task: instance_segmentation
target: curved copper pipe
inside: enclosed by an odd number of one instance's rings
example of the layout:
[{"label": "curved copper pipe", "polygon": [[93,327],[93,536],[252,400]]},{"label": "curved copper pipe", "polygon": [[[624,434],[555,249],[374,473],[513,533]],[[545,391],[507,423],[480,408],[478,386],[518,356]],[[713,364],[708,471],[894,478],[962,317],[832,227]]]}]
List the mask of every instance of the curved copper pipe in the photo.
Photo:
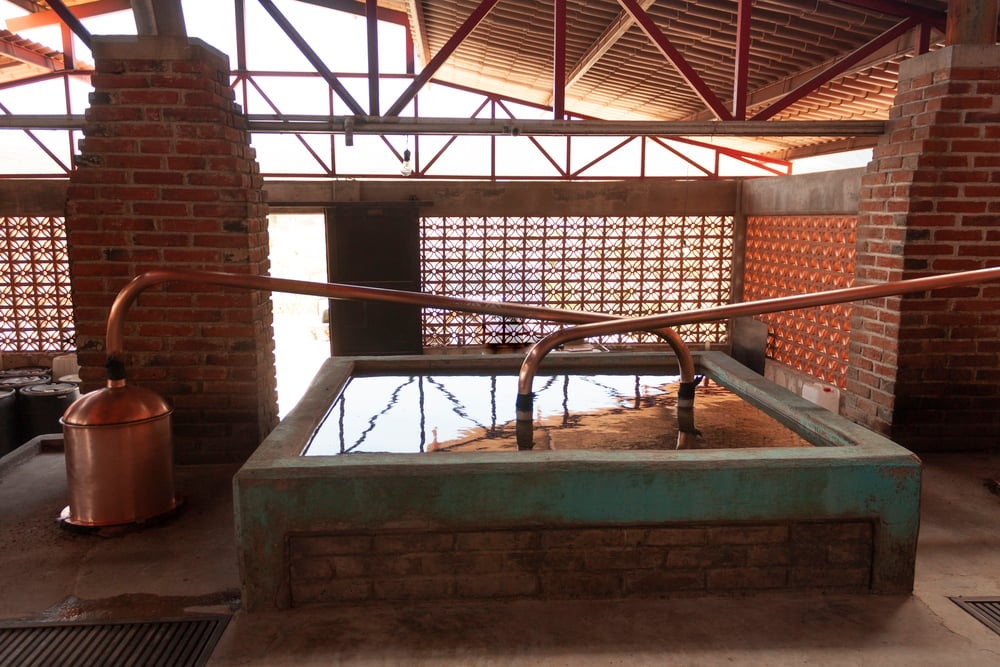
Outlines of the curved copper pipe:
[{"label": "curved copper pipe", "polygon": [[[176,281],[270,291],[286,292],[337,299],[384,301],[509,317],[519,317],[570,323],[592,323],[615,319],[610,315],[599,313],[468,299],[415,292],[332,283],[320,283],[244,274],[189,270],[159,270],[146,272],[137,276],[120,291],[112,304],[107,323],[106,351],[109,362],[109,381],[120,381],[124,376],[122,361],[125,316],[128,309],[144,289],[157,284]],[[683,382],[694,382],[695,372],[693,357],[677,333],[671,329],[658,327],[654,330],[669,343],[678,360]],[[118,368],[113,379],[110,371],[113,366]]]},{"label": "curved copper pipe", "polygon": [[[869,299],[1000,280],[1000,267],[995,267],[905,280],[748,302],[737,303],[697,310],[607,321],[570,327],[553,333],[534,344],[528,352],[520,369],[518,387],[518,415],[517,432],[519,449],[530,449],[532,445],[531,400],[533,379],[542,360],[555,347],[569,341],[595,336],[704,322]],[[529,417],[524,417],[525,406]]]}]

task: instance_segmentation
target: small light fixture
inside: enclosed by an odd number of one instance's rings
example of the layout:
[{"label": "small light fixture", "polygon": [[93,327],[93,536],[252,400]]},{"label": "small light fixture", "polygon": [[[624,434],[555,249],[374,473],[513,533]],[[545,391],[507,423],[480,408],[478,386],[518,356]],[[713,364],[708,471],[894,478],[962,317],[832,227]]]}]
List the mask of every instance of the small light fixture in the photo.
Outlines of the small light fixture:
[{"label": "small light fixture", "polygon": [[400,166],[400,173],[404,176],[408,176],[412,174],[413,170],[411,160],[411,152],[409,148],[406,148],[403,153],[403,159]]}]

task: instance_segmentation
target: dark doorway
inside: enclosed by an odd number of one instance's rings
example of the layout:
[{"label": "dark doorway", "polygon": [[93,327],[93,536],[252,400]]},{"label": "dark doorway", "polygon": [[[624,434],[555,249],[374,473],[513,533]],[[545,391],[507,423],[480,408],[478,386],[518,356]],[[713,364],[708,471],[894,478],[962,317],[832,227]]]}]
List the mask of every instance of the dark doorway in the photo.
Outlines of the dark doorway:
[{"label": "dark doorway", "polygon": [[[326,210],[329,280],[333,282],[420,292],[420,248],[418,207],[415,203],[380,203],[339,204]],[[383,302],[330,300],[330,328],[331,354],[337,356],[411,354],[422,354],[421,307]]]}]

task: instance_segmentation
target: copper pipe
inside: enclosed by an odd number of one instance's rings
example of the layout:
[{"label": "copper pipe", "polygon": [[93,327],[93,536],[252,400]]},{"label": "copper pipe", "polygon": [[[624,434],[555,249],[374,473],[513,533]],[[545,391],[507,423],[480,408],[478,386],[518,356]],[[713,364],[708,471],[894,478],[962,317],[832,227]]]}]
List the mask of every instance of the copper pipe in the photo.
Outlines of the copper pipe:
[{"label": "copper pipe", "polygon": [[570,327],[553,333],[534,344],[525,357],[519,373],[517,405],[518,409],[517,437],[519,449],[530,449],[533,443],[532,437],[531,408],[533,379],[542,360],[554,348],[569,341],[596,336],[697,323],[855,301],[1000,280],[1000,267],[952,273],[926,277],[748,302],[737,303],[703,309],[633,318],[626,318]]},{"label": "copper pipe", "polygon": [[[124,323],[127,310],[143,290],[157,284],[174,281],[283,292],[338,299],[383,301],[508,317],[519,317],[569,323],[592,323],[615,319],[610,315],[586,311],[578,311],[526,305],[458,298],[432,294],[332,283],[320,283],[243,274],[188,270],[162,270],[146,272],[137,276],[120,291],[112,304],[107,323],[106,349],[108,359],[109,383],[124,379],[123,353]],[[692,355],[677,333],[671,329],[657,327],[654,331],[668,342],[678,359],[682,382],[695,383],[695,367]]]}]

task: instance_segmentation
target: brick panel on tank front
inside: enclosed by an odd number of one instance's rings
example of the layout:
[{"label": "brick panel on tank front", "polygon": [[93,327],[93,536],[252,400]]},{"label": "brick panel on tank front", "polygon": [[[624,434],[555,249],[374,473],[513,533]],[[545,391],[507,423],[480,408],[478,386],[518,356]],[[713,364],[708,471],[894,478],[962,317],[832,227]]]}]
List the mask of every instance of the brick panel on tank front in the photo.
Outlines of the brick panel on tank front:
[{"label": "brick panel on tank front", "polygon": [[444,532],[336,533],[288,537],[290,594],[294,606],[368,600],[495,598],[620,598],[699,594],[720,594],[781,589],[866,592],[871,580],[873,527],[870,521],[812,523],[548,528]]},{"label": "brick panel on tank front", "polygon": [[[1000,262],[1000,46],[954,45],[901,64],[898,91],[885,134],[876,148],[860,193],[856,273],[858,282],[879,282],[991,267]],[[916,451],[994,448],[1000,439],[1000,286],[981,285],[862,302],[855,305],[844,415]]]},{"label": "brick panel on tank front", "polygon": [[[193,269],[267,275],[269,265],[266,208],[260,175],[243,118],[230,88],[227,56],[197,40],[145,37],[95,37],[93,87],[77,168],[71,176],[67,206],[67,234],[81,376],[87,389],[97,387],[104,375],[106,319],[115,294],[135,275],[153,269]],[[124,346],[129,381],[162,394],[175,408],[173,420],[177,462],[186,463],[240,461],[247,457],[277,422],[271,307],[268,293],[174,283],[146,290],[128,312]]]}]

